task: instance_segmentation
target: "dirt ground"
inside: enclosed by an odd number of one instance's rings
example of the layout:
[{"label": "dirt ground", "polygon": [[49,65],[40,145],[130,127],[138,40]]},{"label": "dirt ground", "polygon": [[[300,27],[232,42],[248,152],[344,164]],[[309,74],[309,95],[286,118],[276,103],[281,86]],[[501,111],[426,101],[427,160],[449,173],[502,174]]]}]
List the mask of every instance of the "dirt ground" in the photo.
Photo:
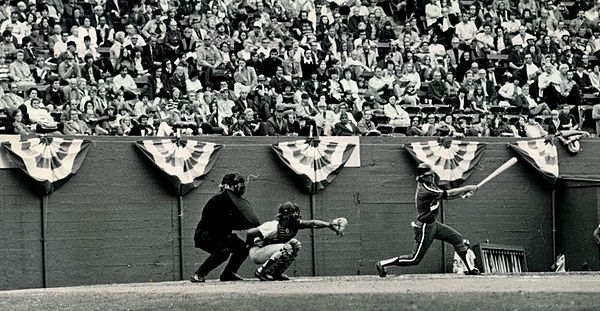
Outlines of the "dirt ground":
[{"label": "dirt ground", "polygon": [[193,284],[187,281],[152,283],[118,284],[59,288],[18,290],[0,292],[0,310],[445,310],[600,310],[600,273],[574,273],[562,274],[546,273],[538,274],[529,274],[467,277],[448,274],[404,275],[381,278],[373,276],[323,277],[296,278],[287,282],[263,282],[252,280],[237,282],[222,282],[211,280],[203,284]]}]

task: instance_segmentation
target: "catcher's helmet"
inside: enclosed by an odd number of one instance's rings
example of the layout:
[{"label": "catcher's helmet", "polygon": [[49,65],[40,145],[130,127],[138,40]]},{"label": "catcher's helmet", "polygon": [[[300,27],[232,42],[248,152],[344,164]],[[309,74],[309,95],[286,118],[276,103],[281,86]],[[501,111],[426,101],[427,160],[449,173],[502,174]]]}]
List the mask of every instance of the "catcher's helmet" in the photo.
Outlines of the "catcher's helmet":
[{"label": "catcher's helmet", "polygon": [[426,174],[432,172],[432,169],[430,165],[426,163],[421,163],[417,168],[417,176],[421,176]]},{"label": "catcher's helmet", "polygon": [[298,214],[300,210],[298,205],[295,203],[289,202],[289,201],[284,203],[279,206],[279,211],[278,211],[280,216],[283,215],[288,215],[298,211]]}]

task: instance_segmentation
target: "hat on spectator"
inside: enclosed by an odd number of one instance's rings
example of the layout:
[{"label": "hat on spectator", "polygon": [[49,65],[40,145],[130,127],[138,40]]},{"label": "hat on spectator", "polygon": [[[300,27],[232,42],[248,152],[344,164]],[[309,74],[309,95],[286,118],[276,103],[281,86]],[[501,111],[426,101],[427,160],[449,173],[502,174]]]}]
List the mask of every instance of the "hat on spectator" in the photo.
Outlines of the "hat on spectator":
[{"label": "hat on spectator", "polygon": [[266,81],[266,77],[262,74],[259,74],[257,78],[259,82],[262,81]]},{"label": "hat on spectator", "polygon": [[275,111],[284,111],[285,109],[285,105],[284,105],[280,103],[278,104],[276,104],[275,109]]},{"label": "hat on spectator", "polygon": [[256,21],[253,23],[253,27],[263,28],[262,27],[262,23],[260,21]]}]

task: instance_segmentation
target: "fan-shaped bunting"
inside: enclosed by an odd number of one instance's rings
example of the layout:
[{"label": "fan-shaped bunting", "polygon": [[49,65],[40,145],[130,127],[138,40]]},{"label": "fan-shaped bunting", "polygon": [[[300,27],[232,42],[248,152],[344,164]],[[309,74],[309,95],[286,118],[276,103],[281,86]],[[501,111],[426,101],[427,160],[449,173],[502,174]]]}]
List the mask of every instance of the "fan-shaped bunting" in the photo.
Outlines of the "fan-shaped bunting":
[{"label": "fan-shaped bunting", "polygon": [[349,158],[356,145],[343,142],[323,142],[314,138],[309,138],[306,140],[300,140],[288,142],[283,142],[273,145],[273,149],[284,163],[298,175],[307,190],[312,194],[323,189],[334,180],[337,175]]},{"label": "fan-shaped bunting", "polygon": [[217,158],[222,145],[206,142],[202,142],[193,140],[169,139],[163,139],[161,140],[145,140],[136,142],[136,145],[143,154],[157,167],[166,175],[178,195],[183,195],[196,188],[201,184],[202,178],[210,172]]},{"label": "fan-shaped bunting", "polygon": [[412,157],[420,163],[426,163],[430,165],[440,178],[440,187],[446,187],[453,188],[458,186],[470,176],[473,170],[480,160],[486,145],[482,143],[451,140],[438,141],[416,142],[404,146]]},{"label": "fan-shaped bunting", "polygon": [[16,142],[3,142],[2,146],[7,152],[10,158],[16,166],[36,181],[41,188],[44,195],[48,194],[62,186],[69,178],[76,173],[81,166],[91,145],[91,141],[79,139],[69,139],[57,137],[48,137],[46,136],[27,139]]}]

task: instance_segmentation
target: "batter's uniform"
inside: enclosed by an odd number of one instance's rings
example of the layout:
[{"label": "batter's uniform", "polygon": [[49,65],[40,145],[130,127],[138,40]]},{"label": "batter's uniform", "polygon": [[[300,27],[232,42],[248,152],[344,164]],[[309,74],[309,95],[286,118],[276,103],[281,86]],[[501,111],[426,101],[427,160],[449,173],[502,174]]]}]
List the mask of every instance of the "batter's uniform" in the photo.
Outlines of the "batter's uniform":
[{"label": "batter's uniform", "polygon": [[279,252],[286,252],[295,257],[301,248],[301,244],[295,237],[300,229],[309,227],[301,220],[298,225],[293,227],[287,227],[281,226],[278,220],[274,220],[263,223],[257,228],[263,237],[262,239],[258,238],[255,240],[255,244],[250,250],[249,254],[252,261],[257,264],[262,264],[266,262],[275,254]]},{"label": "batter's uniform", "polygon": [[417,220],[412,223],[415,241],[412,252],[410,254],[399,256],[394,265],[402,266],[417,265],[421,261],[434,239],[443,241],[452,244],[457,252],[467,251],[467,247],[464,244],[462,235],[454,229],[437,221],[436,219],[439,212],[439,207],[442,200],[447,198],[447,192],[441,189],[434,184],[426,181],[418,181],[415,197],[416,206],[418,213]]}]

